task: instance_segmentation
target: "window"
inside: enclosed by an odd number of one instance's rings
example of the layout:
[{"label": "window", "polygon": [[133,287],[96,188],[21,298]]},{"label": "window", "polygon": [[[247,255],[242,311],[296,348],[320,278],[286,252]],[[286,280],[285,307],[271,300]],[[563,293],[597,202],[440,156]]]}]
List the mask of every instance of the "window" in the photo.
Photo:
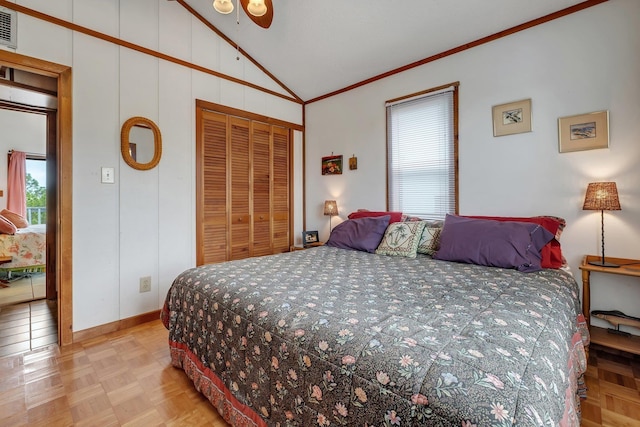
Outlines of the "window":
[{"label": "window", "polygon": [[46,224],[46,159],[27,154],[26,163],[26,187],[27,221],[31,224]]},{"label": "window", "polygon": [[387,102],[388,188],[389,210],[429,219],[443,219],[447,213],[457,213],[457,95],[458,82],[419,94]]}]

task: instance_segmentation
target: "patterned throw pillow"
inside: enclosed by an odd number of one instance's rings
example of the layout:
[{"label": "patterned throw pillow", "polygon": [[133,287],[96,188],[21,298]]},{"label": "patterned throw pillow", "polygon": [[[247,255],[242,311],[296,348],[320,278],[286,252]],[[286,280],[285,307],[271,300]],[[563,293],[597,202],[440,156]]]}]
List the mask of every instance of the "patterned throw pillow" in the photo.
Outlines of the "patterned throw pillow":
[{"label": "patterned throw pillow", "polygon": [[389,224],[381,241],[375,253],[378,254],[394,256],[402,256],[412,258],[417,257],[417,248],[426,223],[423,221],[417,221],[415,222],[398,222]]},{"label": "patterned throw pillow", "polygon": [[418,253],[424,254],[432,256],[438,250],[439,246],[439,238],[442,227],[431,227],[427,225],[424,229],[418,245],[417,252]]}]

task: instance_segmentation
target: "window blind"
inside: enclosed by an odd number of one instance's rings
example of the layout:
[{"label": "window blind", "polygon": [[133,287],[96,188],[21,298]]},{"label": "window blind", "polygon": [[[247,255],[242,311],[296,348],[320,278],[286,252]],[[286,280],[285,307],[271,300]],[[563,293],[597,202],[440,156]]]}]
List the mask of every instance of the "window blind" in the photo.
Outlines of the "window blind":
[{"label": "window blind", "polygon": [[428,219],[443,219],[447,213],[455,214],[456,204],[456,176],[454,118],[454,96],[455,86],[440,92],[432,93],[387,105],[388,141],[388,183],[389,209]]}]

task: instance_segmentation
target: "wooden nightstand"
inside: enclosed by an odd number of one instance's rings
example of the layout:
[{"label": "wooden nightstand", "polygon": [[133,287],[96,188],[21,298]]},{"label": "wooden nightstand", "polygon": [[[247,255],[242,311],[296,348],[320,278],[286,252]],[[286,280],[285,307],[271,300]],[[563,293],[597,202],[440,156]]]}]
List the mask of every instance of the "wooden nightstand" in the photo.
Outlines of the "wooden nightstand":
[{"label": "wooden nightstand", "polygon": [[582,302],[583,314],[589,327],[591,338],[591,343],[594,343],[631,353],[640,355],[640,337],[633,335],[629,337],[608,333],[606,329],[590,325],[590,276],[591,272],[639,277],[640,279],[640,260],[607,257],[606,261],[621,265],[617,268],[603,267],[589,264],[589,261],[595,261],[600,260],[600,256],[586,255],[583,259],[581,264],[583,288],[582,293]]},{"label": "wooden nightstand", "polygon": [[296,251],[299,250],[304,250],[312,247],[323,246],[324,244],[324,242],[317,242],[302,246],[290,246],[290,252]]}]

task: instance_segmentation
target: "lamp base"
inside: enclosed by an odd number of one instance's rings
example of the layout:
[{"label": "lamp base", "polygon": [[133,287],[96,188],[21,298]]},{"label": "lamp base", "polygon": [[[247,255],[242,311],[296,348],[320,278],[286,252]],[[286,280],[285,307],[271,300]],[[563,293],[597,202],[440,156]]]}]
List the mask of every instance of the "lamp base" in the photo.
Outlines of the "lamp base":
[{"label": "lamp base", "polygon": [[588,264],[602,267],[611,268],[618,268],[621,266],[616,264],[605,261],[589,261]]}]

